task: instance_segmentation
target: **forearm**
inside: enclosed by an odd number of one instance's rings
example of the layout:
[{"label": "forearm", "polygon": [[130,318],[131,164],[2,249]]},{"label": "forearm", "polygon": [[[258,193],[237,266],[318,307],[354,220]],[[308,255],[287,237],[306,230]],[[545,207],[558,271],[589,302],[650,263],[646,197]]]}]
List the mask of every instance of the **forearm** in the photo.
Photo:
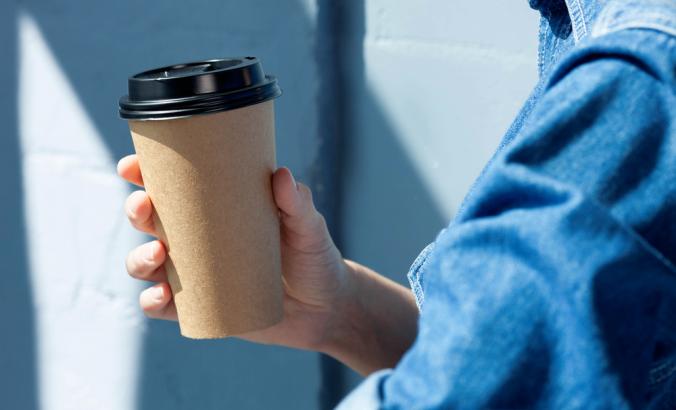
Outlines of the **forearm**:
[{"label": "forearm", "polygon": [[413,342],[417,333],[418,310],[413,296],[410,290],[363,266],[351,261],[345,260],[349,278],[345,295],[339,302],[326,339],[320,350],[335,358],[361,374],[366,375],[380,369],[394,367]]}]

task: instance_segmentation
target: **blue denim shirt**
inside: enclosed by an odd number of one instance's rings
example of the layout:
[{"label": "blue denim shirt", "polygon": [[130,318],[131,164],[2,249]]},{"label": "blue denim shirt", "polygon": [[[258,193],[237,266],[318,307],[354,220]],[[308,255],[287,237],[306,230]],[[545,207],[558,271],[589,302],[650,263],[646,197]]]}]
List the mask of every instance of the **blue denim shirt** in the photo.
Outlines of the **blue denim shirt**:
[{"label": "blue denim shirt", "polygon": [[421,310],[417,340],[394,369],[382,370],[370,376],[339,405],[339,409],[597,409],[676,409],[676,0],[530,0],[531,6],[542,12],[539,58],[540,82],[507,133],[498,150],[476,182],[453,222],[422,252],[408,275]]}]

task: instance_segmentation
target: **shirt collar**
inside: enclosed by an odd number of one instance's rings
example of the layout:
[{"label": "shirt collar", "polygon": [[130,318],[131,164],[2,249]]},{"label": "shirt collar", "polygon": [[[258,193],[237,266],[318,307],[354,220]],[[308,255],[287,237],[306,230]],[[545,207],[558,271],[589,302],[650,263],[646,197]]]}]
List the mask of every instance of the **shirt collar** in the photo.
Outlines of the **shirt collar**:
[{"label": "shirt collar", "polygon": [[529,0],[530,7],[539,11],[544,19],[547,19],[552,27],[560,26],[564,29],[563,25],[567,25],[571,29],[576,43],[582,40],[591,32],[591,27],[596,17],[601,6],[607,0]]}]

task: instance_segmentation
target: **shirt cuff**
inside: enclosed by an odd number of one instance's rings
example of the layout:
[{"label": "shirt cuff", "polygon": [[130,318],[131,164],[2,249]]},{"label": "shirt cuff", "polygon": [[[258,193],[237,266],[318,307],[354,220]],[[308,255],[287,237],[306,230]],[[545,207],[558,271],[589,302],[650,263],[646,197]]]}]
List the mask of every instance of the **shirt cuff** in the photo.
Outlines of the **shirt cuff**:
[{"label": "shirt cuff", "polygon": [[335,410],[376,410],[381,408],[382,399],[381,390],[382,382],[392,373],[392,369],[383,369],[371,374],[355,389],[339,403]]}]

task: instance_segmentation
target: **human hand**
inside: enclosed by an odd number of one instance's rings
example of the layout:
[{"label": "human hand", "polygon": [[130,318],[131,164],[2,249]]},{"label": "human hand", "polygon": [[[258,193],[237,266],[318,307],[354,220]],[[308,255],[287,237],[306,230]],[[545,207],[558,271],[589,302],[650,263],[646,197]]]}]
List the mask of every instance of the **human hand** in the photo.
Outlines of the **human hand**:
[{"label": "human hand", "polygon": [[[330,237],[324,219],[314,206],[310,189],[302,183],[296,183],[288,168],[280,168],[272,176],[273,196],[279,210],[281,225],[281,248],[284,295],[283,305],[284,317],[281,322],[269,328],[237,336],[254,342],[275,344],[305,349],[320,350],[335,320],[335,312],[340,300],[348,293],[348,267]],[[154,240],[131,251],[126,260],[127,271],[132,277],[157,283],[141,293],[139,303],[146,315],[152,318],[177,320],[177,314],[165,268],[166,250],[161,241]],[[156,237],[157,233],[153,224],[153,205],[145,191],[135,191],[127,198],[125,209],[129,220],[136,229]],[[131,155],[121,159],[118,164],[118,173],[124,179],[139,186],[143,186],[137,155]]]}]

